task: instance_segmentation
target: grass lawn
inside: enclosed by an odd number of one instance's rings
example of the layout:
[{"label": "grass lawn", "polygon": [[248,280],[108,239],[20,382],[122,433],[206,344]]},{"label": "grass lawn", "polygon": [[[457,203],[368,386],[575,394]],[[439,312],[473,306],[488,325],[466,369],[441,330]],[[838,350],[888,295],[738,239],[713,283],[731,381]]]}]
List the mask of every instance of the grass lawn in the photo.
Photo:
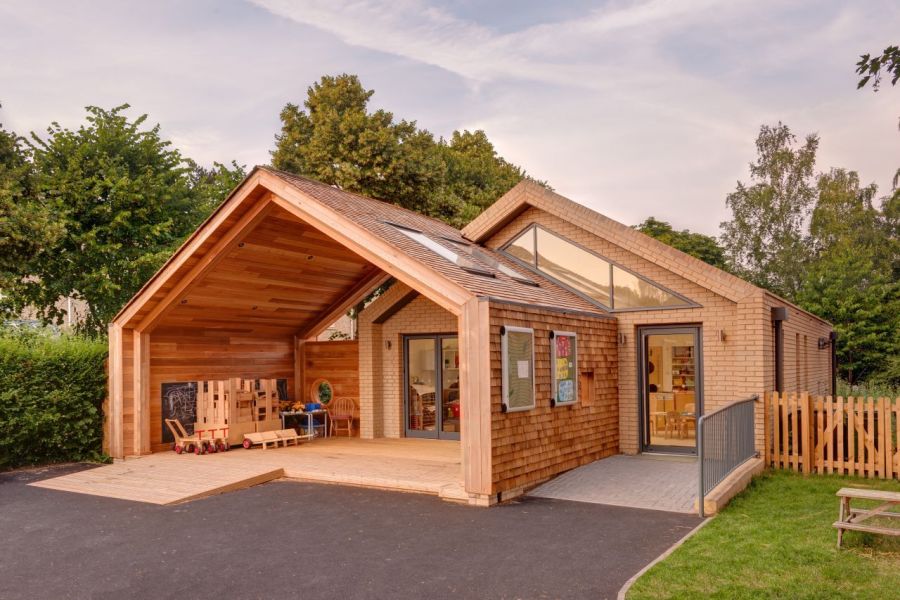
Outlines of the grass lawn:
[{"label": "grass lawn", "polygon": [[720,514],[667,558],[644,574],[628,592],[628,600],[668,598],[868,598],[883,600],[900,597],[900,538],[850,532],[845,533],[842,551],[836,550],[836,530],[831,526],[838,516],[838,500],[834,493],[841,487],[864,487],[900,491],[899,482],[832,476],[804,476],[785,471],[774,471],[760,476]]}]

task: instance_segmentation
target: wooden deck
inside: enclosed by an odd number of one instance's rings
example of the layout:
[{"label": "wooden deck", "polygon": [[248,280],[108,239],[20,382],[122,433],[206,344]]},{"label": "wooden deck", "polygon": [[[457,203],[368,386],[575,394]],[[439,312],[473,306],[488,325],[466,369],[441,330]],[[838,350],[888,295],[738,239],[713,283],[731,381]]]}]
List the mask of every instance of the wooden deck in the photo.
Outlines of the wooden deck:
[{"label": "wooden deck", "polygon": [[464,501],[468,499],[463,489],[460,442],[412,439],[385,439],[367,440],[340,438],[328,438],[290,447],[266,450],[235,448],[229,452],[200,456],[163,452],[135,458],[31,484],[37,487],[164,505],[184,502],[211,495],[243,488],[284,477],[302,480],[434,494],[449,500]]}]

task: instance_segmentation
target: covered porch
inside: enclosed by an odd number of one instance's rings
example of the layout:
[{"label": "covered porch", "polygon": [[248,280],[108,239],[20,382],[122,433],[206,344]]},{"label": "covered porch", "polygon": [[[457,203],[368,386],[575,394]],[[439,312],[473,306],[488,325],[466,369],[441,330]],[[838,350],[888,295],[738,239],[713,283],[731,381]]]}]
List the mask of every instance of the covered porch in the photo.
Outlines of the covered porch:
[{"label": "covered porch", "polygon": [[[489,472],[482,467],[491,453],[485,404],[465,386],[479,383],[466,376],[486,362],[487,346],[481,339],[467,352],[470,334],[486,316],[485,307],[467,291],[396,249],[403,243],[425,251],[381,217],[373,219],[346,203],[358,202],[360,211],[373,206],[390,214],[400,210],[385,203],[343,195],[332,198],[333,188],[304,180],[287,186],[282,177],[258,168],[121,311],[110,327],[109,396],[104,441],[106,451],[132,469],[159,464],[177,474],[188,463],[204,472],[256,464],[250,471],[316,480],[458,496],[481,501],[490,494]],[[332,398],[350,398],[356,403],[352,439],[317,439],[294,448],[248,452],[241,450],[198,457],[175,456],[165,420],[174,416],[168,392],[179,389],[179,422],[200,423],[195,397],[210,391],[214,383],[239,381],[242,394],[250,393],[250,423],[238,422],[234,390],[207,399],[204,430],[227,427],[228,442],[239,444],[247,426],[262,434],[292,425],[282,423],[281,412],[315,400],[320,382],[329,382]],[[359,307],[372,292],[391,280],[395,284],[378,300],[378,310],[361,323],[356,341],[321,341],[317,337],[350,309]],[[406,337],[428,333],[443,336],[445,351],[434,356],[437,374],[429,374],[424,357],[413,374],[404,355]],[[432,434],[457,440],[405,439]],[[441,392],[449,398],[446,408],[440,405]],[[393,220],[414,218],[401,212]]]}]

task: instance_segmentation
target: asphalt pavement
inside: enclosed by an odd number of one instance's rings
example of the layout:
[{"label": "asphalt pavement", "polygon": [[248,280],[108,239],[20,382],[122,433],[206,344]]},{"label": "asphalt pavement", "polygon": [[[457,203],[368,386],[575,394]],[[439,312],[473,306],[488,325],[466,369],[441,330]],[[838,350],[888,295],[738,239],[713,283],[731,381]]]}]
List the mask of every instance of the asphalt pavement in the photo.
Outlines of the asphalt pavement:
[{"label": "asphalt pavement", "polygon": [[30,487],[29,482],[88,466],[73,465],[0,474],[0,598],[211,599],[403,599],[407,598],[464,599],[613,598],[625,581],[701,522],[692,515],[530,497],[488,509],[451,504],[431,496],[290,481],[279,481],[174,506],[159,506]]}]

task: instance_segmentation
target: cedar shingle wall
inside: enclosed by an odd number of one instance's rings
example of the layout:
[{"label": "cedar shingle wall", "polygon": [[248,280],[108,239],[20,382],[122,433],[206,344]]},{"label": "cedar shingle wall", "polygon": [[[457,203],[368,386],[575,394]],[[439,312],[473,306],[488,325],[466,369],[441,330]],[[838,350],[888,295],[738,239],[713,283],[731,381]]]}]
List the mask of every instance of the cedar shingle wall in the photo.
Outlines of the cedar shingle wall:
[{"label": "cedar shingle wall", "polygon": [[[530,486],[562,472],[601,458],[618,453],[619,433],[618,425],[616,327],[615,320],[547,311],[538,308],[495,303],[490,305],[492,450],[492,493]],[[528,327],[535,329],[535,349],[536,407],[530,411],[501,413],[502,386],[500,329],[502,325]],[[579,379],[579,401],[573,406],[550,408],[550,330],[576,331]],[[592,374],[592,384],[586,384],[585,374]]]}]

